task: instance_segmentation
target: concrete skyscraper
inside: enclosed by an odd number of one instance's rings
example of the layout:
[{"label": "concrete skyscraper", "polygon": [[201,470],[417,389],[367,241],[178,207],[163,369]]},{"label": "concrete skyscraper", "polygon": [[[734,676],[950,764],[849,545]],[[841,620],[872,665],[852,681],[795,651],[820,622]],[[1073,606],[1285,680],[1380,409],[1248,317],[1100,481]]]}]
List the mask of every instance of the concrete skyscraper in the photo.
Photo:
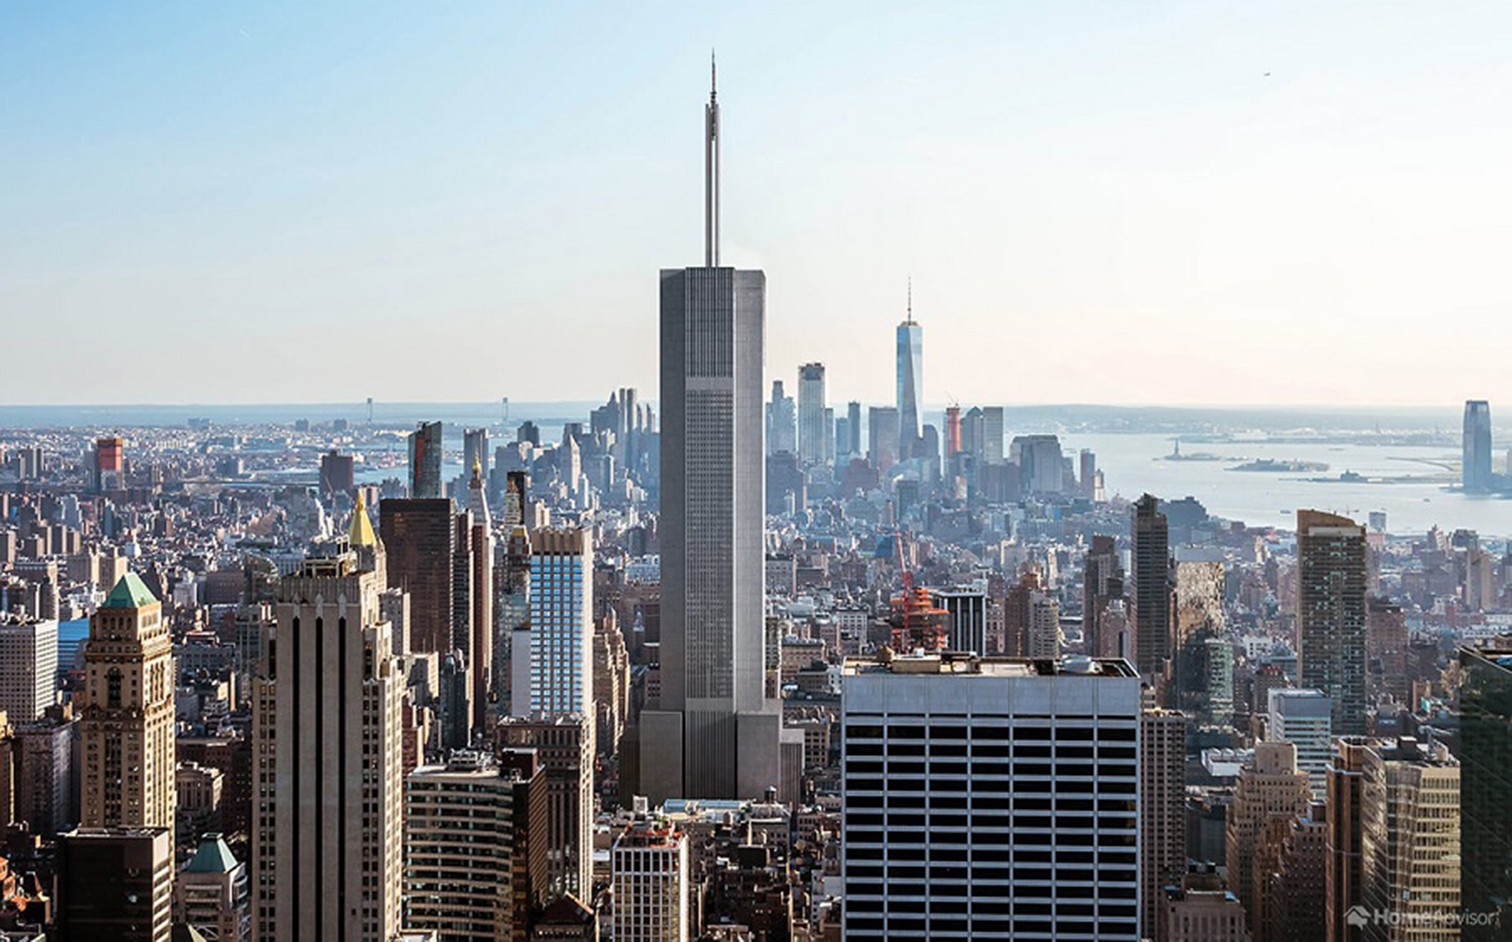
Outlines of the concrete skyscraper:
[{"label": "concrete skyscraper", "polygon": [[1492,489],[1492,433],[1489,403],[1484,400],[1467,400],[1464,409],[1462,451],[1462,484],[1465,491],[1471,493],[1484,493]]},{"label": "concrete skyscraper", "polygon": [[905,320],[896,327],[896,405],[898,425],[898,446],[899,458],[904,460],[913,457],[922,432],[922,327],[913,319],[910,282]]},{"label": "concrete skyscraper", "polygon": [[121,578],[92,618],[89,638],[84,647],[85,683],[80,730],[83,757],[81,821],[88,828],[173,828],[176,802],[174,723],[175,674],[170,631],[158,600],[133,572]]},{"label": "concrete skyscraper", "polygon": [[380,597],[385,588],[384,551],[369,527],[357,525],[351,533],[368,545],[337,544],[324,554],[307,557],[298,572],[279,581],[276,623],[265,637],[263,661],[254,685],[253,736],[256,771],[253,857],[256,937],[263,942],[290,939],[389,939],[400,929],[403,813],[402,702],[404,679],[391,647],[392,625],[381,616]]},{"label": "concrete skyscraper", "polygon": [[799,367],[798,410],[798,452],[803,465],[824,463],[830,459],[826,445],[830,438],[826,433],[825,366],[821,363],[808,363]]},{"label": "concrete skyscraper", "polygon": [[443,457],[442,422],[423,423],[409,436],[410,496],[417,499],[442,498],[441,472]]},{"label": "concrete skyscraper", "polygon": [[1297,617],[1298,657],[1302,687],[1320,690],[1331,699],[1333,712],[1332,735],[1362,735],[1366,734],[1366,530],[1349,518],[1310,510],[1299,510],[1297,529],[1299,567]]},{"label": "concrete skyscraper", "polygon": [[797,453],[796,410],[794,399],[786,395],[783,382],[779,380],[773,380],[771,388],[771,400],[766,406],[766,454]]},{"label": "concrete skyscraper", "polygon": [[719,266],[719,108],[713,87],[705,113],[705,267],[664,270],[660,273],[661,535],[662,612],[660,709],[642,714],[642,788],[656,801],[676,795],[710,798],[756,797],[779,780],[780,714],[766,701],[764,685],[764,475],[762,417],[765,274]]}]

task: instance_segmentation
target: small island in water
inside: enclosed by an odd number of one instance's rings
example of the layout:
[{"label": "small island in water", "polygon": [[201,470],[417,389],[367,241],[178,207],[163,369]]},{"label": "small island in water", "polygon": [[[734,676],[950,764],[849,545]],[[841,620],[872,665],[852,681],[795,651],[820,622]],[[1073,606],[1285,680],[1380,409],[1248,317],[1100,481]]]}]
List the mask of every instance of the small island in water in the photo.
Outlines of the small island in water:
[{"label": "small island in water", "polygon": [[1234,467],[1227,470],[1268,473],[1325,472],[1329,470],[1328,463],[1294,460],[1264,459],[1256,459]]}]

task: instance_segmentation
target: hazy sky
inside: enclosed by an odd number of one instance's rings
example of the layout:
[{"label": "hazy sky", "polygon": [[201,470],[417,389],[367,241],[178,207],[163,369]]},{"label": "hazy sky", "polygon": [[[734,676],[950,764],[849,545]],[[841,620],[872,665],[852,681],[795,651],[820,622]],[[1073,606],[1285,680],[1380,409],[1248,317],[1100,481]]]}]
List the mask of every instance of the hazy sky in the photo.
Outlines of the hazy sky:
[{"label": "hazy sky", "polygon": [[794,381],[798,362],[826,361],[831,400],[892,398],[894,334],[910,273],[924,337],[928,402],[1434,403],[1501,394],[1509,366],[1512,231],[1512,4],[1488,3],[844,3],[193,3],[4,3],[0,23],[0,400],[15,402],[352,401],[596,398],[623,384],[655,396],[657,270],[701,261],[701,135],[710,46],[718,46],[725,138],[724,261],[768,272],[768,375]]}]

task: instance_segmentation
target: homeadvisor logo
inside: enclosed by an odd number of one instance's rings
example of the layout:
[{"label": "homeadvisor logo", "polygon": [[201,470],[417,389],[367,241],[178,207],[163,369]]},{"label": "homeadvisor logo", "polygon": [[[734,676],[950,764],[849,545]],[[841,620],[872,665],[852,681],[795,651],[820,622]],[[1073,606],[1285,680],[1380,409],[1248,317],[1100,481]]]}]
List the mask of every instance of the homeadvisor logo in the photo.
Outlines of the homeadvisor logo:
[{"label": "homeadvisor logo", "polygon": [[1346,911],[1346,924],[1352,928],[1363,928],[1370,925],[1378,925],[1414,927],[1443,927],[1500,925],[1500,912],[1460,912],[1456,910],[1418,911],[1402,912],[1370,909],[1363,905],[1355,905]]}]

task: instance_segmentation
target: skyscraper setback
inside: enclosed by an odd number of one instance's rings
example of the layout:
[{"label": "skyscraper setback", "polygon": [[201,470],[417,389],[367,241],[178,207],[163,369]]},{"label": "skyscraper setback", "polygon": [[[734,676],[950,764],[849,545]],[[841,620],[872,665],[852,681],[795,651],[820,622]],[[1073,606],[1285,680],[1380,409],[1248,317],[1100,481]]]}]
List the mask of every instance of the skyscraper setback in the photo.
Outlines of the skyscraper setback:
[{"label": "skyscraper setback", "polygon": [[662,609],[660,709],[643,713],[641,785],[654,801],[677,795],[713,798],[752,797],[777,782],[780,714],[768,707],[764,687],[762,399],[765,273],[719,266],[719,107],[713,86],[705,112],[705,267],[661,271],[660,322]]}]

